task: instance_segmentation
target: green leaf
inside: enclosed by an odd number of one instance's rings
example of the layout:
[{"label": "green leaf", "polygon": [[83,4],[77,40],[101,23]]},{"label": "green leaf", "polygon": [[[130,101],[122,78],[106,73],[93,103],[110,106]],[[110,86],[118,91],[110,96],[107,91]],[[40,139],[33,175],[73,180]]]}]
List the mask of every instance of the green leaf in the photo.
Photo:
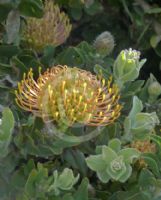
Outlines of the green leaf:
[{"label": "green leaf", "polygon": [[8,151],[8,147],[10,143],[11,139],[14,126],[14,117],[11,110],[9,108],[5,108],[2,113],[2,121],[0,127],[0,153],[1,151],[0,155],[0,158],[5,157],[7,155]]},{"label": "green leaf", "polygon": [[7,39],[7,43],[10,44],[14,42],[18,37],[20,26],[20,15],[18,10],[12,10],[9,14],[7,18],[6,25]]},{"label": "green leaf", "polygon": [[129,137],[125,139],[128,139],[130,140],[131,138],[131,134],[130,136],[131,132],[131,121],[129,117],[126,117],[124,121],[124,130],[126,134],[126,137]]},{"label": "green leaf", "polygon": [[[7,64],[1,63],[0,64],[0,76],[4,77],[4,75],[10,74],[10,73],[12,70],[12,66]],[[3,85],[3,87],[2,85],[0,86],[4,89],[7,88],[5,89],[9,88],[7,87]],[[3,89],[2,93],[4,91]]]},{"label": "green leaf", "polygon": [[75,65],[79,66],[83,64],[85,59],[83,54],[81,50],[76,47],[70,47],[66,49],[59,54],[56,59],[58,61],[56,62],[63,65],[64,64],[71,66],[75,66]]},{"label": "green leaf", "polygon": [[28,173],[29,175],[30,173],[34,168],[35,170],[35,165],[34,160],[30,159],[26,165],[24,165],[23,171],[24,169],[24,173],[27,177]]},{"label": "green leaf", "polygon": [[0,57],[5,57],[9,58],[19,53],[20,51],[19,47],[12,45],[0,45]]},{"label": "green leaf", "polygon": [[136,95],[136,93],[137,93],[143,88],[141,88],[143,85],[145,81],[143,80],[137,80],[134,82],[128,82],[125,84],[125,88],[123,88],[122,95],[125,99],[125,96],[127,99],[127,97]]},{"label": "green leaf", "polygon": [[135,159],[139,158],[140,154],[141,153],[137,150],[133,148],[124,148],[126,149],[122,149],[122,150],[118,152],[118,155],[123,156],[123,158],[125,162],[130,164],[131,163],[133,162],[133,159]]},{"label": "green leaf", "polygon": [[110,75],[111,77],[111,73],[108,73],[110,72],[106,69],[105,69],[99,65],[97,63],[94,67],[94,72],[98,75],[103,75],[103,77],[107,78],[105,79],[109,79]]},{"label": "green leaf", "polygon": [[87,166],[85,161],[85,157],[83,153],[81,151],[77,150],[68,150],[66,151],[65,151],[63,156],[66,161],[72,166],[72,168],[78,169],[84,176],[87,174]]},{"label": "green leaf", "polygon": [[151,8],[145,11],[145,13],[150,14],[157,14],[161,13],[161,8],[159,7],[157,8]]},{"label": "green leaf", "polygon": [[115,198],[111,198],[108,200],[152,200],[151,195],[144,191],[141,191],[138,189],[133,188],[135,189],[128,191],[121,191],[117,192],[116,196],[113,197]]},{"label": "green leaf", "polygon": [[141,156],[148,165],[148,166],[156,176],[160,176],[160,174],[158,166],[155,160],[152,158],[145,154],[144,156],[144,154]]},{"label": "green leaf", "polygon": [[119,181],[123,183],[128,180],[128,179],[131,175],[132,171],[132,167],[130,165],[126,165],[126,171],[119,179]]},{"label": "green leaf", "polygon": [[158,123],[159,125],[159,121],[158,117],[155,112],[151,113],[137,113],[133,121],[132,126],[131,132],[132,131],[136,138],[141,139],[145,138],[147,133],[148,135],[154,128]]},{"label": "green leaf", "polygon": [[72,8],[71,12],[72,16],[75,20],[80,20],[80,19],[82,16],[82,10],[79,6],[78,8]]},{"label": "green leaf", "polygon": [[72,189],[73,185],[77,182],[79,178],[79,173],[76,178],[75,176],[74,178],[73,171],[71,169],[65,168],[61,174],[59,176],[57,182],[57,187],[61,189],[62,190],[68,190]]},{"label": "green leaf", "polygon": [[[67,194],[63,196],[63,200],[74,200],[72,196],[72,194]],[[59,197],[54,197],[54,200],[61,200],[61,198]],[[52,200],[52,199],[51,198],[51,200]]]},{"label": "green leaf", "polygon": [[153,35],[150,40],[150,43],[153,48],[157,48],[156,47],[161,40],[161,36],[159,35]]},{"label": "green leaf", "polygon": [[152,180],[154,177],[155,176],[151,173],[153,172],[151,172],[147,169],[142,169],[142,170],[139,176],[139,184],[141,187],[145,187],[149,186],[152,182]]},{"label": "green leaf", "polygon": [[11,58],[11,63],[13,67],[13,65],[18,68],[18,71],[19,69],[22,76],[24,72],[28,71],[28,69],[24,64],[24,63],[19,60],[17,56],[15,56]]},{"label": "green leaf", "polygon": [[97,175],[101,182],[105,183],[109,183],[107,182],[109,181],[111,177],[107,174],[108,173],[104,170],[105,171],[99,171],[98,170]]},{"label": "green leaf", "polygon": [[46,46],[44,49],[44,53],[42,58],[41,59],[41,63],[45,64],[43,65],[51,66],[52,65],[54,61],[55,47],[51,46]]},{"label": "green leaf", "polygon": [[116,152],[111,149],[110,147],[104,146],[103,145],[102,152],[102,157],[105,162],[105,163],[109,165],[111,162],[112,161],[117,158],[117,156]]},{"label": "green leaf", "polygon": [[12,131],[14,127],[14,117],[11,110],[9,108],[5,108],[2,113],[2,122],[0,126],[0,130],[2,131],[4,135],[1,135],[0,139],[5,139],[9,137],[7,136],[10,136]]},{"label": "green leaf", "polygon": [[131,110],[129,114],[129,117],[132,119],[134,119],[135,115],[140,112],[142,111],[143,107],[141,100],[138,100],[140,99],[136,96],[134,96],[133,99],[133,105]]},{"label": "green leaf", "polygon": [[[73,8],[77,8],[82,7],[82,3],[81,0],[69,0],[68,4],[73,10]],[[62,3],[65,4],[65,2]]]},{"label": "green leaf", "polygon": [[108,144],[109,147],[116,152],[119,152],[121,149],[121,141],[119,139],[115,138],[115,139],[110,140]]},{"label": "green leaf", "polygon": [[156,135],[152,134],[154,135],[150,135],[151,140],[155,142],[157,145],[160,151],[161,151],[161,137],[158,135]]},{"label": "green leaf", "polygon": [[84,178],[81,183],[78,189],[74,195],[73,198],[74,196],[74,200],[88,200],[88,186],[89,182],[87,178]]},{"label": "green leaf", "polygon": [[37,175],[37,171],[34,169],[33,169],[30,174],[26,183],[25,188],[26,193],[30,195],[28,196],[34,197],[35,195],[35,182]]},{"label": "green leaf", "polygon": [[41,18],[43,15],[43,5],[41,0],[21,0],[21,3],[19,5],[19,9],[22,15],[33,17]]},{"label": "green leaf", "polygon": [[104,170],[106,166],[105,162],[102,157],[102,155],[94,155],[90,156],[87,158],[86,159],[87,166],[94,171],[100,171]]},{"label": "green leaf", "polygon": [[37,186],[39,186],[41,184],[42,180],[43,180],[48,177],[48,170],[45,168],[44,168],[42,164],[38,163],[37,169],[33,169],[30,173],[28,177],[27,181],[25,185],[25,192],[31,197],[35,197],[36,195],[37,190]]},{"label": "green leaf", "polygon": [[0,1],[0,22],[1,22],[6,19],[8,14],[12,8],[12,4],[10,3],[1,3]]},{"label": "green leaf", "polygon": [[88,7],[85,8],[85,12],[90,15],[95,15],[97,13],[102,11],[103,9],[102,4],[97,0],[95,0],[93,4],[92,4]]}]

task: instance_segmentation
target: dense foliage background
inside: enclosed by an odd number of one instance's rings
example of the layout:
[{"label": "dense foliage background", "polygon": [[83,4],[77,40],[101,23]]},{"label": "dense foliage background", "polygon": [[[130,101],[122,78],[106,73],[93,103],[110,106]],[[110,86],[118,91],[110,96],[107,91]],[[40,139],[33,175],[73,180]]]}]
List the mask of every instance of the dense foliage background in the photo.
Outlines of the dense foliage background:
[{"label": "dense foliage background", "polygon": [[[59,0],[52,1],[59,6],[60,10],[65,12],[68,16],[72,25],[72,29],[68,38],[63,44],[55,46],[48,44],[40,51],[27,45],[24,30],[30,17],[37,19],[42,18],[44,13],[44,0],[0,0],[0,119],[0,200],[7,200],[85,200],[119,200],[123,199],[130,200],[161,200],[161,139],[160,135],[161,105],[161,86],[159,82],[161,82],[161,2],[157,0]],[[111,74],[117,83],[117,74],[114,70],[121,67],[119,57],[121,50],[131,48],[141,51],[141,59],[146,58],[147,60],[143,67],[137,68],[138,75],[131,74],[133,78],[129,78],[120,89],[120,103],[123,107],[119,118],[113,124],[97,130],[99,134],[96,138],[83,142],[79,141],[71,142],[55,138],[54,134],[49,134],[44,122],[29,112],[24,111],[18,107],[15,101],[15,90],[19,81],[23,80],[23,75],[32,67],[37,78],[40,66],[44,72],[48,68],[58,64],[78,67],[99,75],[99,72],[107,81]],[[104,31],[109,31],[113,36],[115,43],[113,51],[105,56],[94,44],[96,37]],[[118,161],[116,165],[122,166],[126,165],[127,172],[126,177],[119,179],[112,171],[109,178],[104,170],[110,166],[113,160]],[[90,133],[94,129],[84,126],[79,129],[70,128],[66,134],[73,133],[78,136]],[[120,149],[128,151],[119,154]],[[116,155],[112,158],[113,150]]]}]

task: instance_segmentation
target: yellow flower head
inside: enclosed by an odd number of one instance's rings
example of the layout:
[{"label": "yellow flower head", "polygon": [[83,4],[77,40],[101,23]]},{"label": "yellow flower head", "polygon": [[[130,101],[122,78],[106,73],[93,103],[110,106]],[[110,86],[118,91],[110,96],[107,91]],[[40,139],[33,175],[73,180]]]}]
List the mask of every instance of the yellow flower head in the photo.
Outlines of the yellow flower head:
[{"label": "yellow flower head", "polygon": [[73,68],[58,65],[47,70],[44,74],[40,74],[40,75],[36,82],[33,77],[32,69],[31,68],[27,75],[28,76],[24,75],[24,79],[18,84],[18,91],[16,91],[16,100],[18,105],[26,111],[30,111],[47,121],[53,120],[57,123],[61,122],[65,123],[69,126],[71,126],[75,123],[79,123],[84,124],[91,126],[104,126],[109,124],[113,122],[120,114],[121,107],[118,103],[119,97],[118,92],[118,88],[115,84],[111,84],[111,79],[107,82],[103,79],[98,78],[94,75],[89,72],[75,67]]},{"label": "yellow flower head", "polygon": [[29,47],[34,49],[38,51],[40,51],[47,45],[59,46],[60,45],[65,42],[65,41],[68,37],[71,31],[72,26],[71,25],[68,17],[64,12],[60,12],[58,5],[54,5],[52,1],[51,0],[47,1],[47,0],[45,2],[44,14],[42,18],[41,19],[35,18],[28,18],[27,21],[27,25],[24,34],[25,39]]}]

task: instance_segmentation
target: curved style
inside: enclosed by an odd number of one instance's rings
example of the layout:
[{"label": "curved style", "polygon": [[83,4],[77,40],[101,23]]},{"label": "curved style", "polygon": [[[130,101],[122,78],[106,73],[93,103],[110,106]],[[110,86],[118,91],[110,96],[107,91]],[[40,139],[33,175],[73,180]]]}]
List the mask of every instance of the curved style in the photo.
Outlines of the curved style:
[{"label": "curved style", "polygon": [[85,124],[91,126],[105,126],[113,122],[120,115],[121,105],[117,104],[120,97],[118,88],[116,84],[112,84],[112,77],[107,81],[94,75],[90,72],[80,69],[76,67],[70,68],[70,67],[58,65],[49,69],[43,74],[40,73],[39,77],[36,82],[33,77],[33,73],[31,68],[27,75],[25,74],[23,79],[18,85],[18,89],[16,92],[16,101],[19,106],[24,110],[33,112],[36,115],[43,118],[46,122],[50,121],[54,121],[57,123],[64,123],[71,127],[74,123],[78,123]]}]

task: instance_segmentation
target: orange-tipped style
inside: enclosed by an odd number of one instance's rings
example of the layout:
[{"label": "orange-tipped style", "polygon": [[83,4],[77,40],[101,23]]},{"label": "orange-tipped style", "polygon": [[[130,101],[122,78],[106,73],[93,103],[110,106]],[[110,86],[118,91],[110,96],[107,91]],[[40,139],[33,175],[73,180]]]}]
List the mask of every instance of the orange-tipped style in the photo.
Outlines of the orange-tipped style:
[{"label": "orange-tipped style", "polygon": [[31,111],[38,116],[43,118],[47,122],[51,120],[55,121],[57,123],[61,122],[65,123],[71,127],[74,123],[78,123],[85,124],[91,126],[105,126],[113,122],[120,114],[121,107],[118,103],[119,98],[118,89],[117,85],[111,83],[112,79],[111,78],[107,81],[104,79],[99,78],[90,72],[80,69],[76,67],[70,68],[70,67],[58,65],[49,69],[43,74],[40,73],[39,77],[36,82],[33,77],[32,69],[25,75],[22,81],[18,85],[18,89],[16,92],[16,100],[18,105],[23,109],[27,111]]}]

